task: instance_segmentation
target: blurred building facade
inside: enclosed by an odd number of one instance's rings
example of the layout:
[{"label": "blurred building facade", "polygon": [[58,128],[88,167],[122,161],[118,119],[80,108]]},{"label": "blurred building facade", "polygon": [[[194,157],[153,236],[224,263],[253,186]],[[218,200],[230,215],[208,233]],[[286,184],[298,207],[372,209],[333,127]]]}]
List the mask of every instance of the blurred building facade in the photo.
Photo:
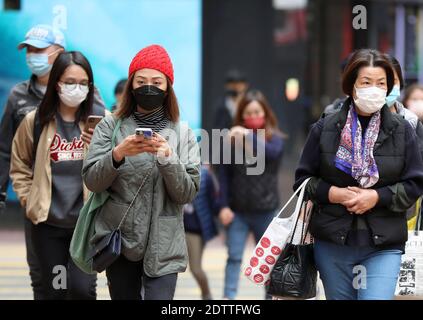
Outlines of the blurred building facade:
[{"label": "blurred building facade", "polygon": [[[324,107],[337,97],[342,95],[340,88],[340,75],[342,61],[348,57],[349,53],[356,49],[363,48],[374,48],[392,55],[396,57],[403,68],[405,80],[407,84],[418,81],[423,83],[423,0],[375,0],[361,1],[339,0],[311,0],[308,5],[309,37],[307,54],[310,67],[308,69],[310,76],[306,86],[307,94],[312,97],[312,119],[316,119]],[[352,9],[359,5],[364,5],[367,12],[367,29],[354,29],[351,24],[355,16]]]},{"label": "blurred building facade", "polygon": [[[374,48],[395,56],[403,66],[406,82],[410,83],[423,80],[423,0],[232,0],[203,0],[202,60],[203,64],[202,123],[204,128],[211,129],[216,104],[223,95],[224,75],[228,69],[237,68],[245,72],[250,80],[251,87],[262,90],[269,99],[279,119],[282,129],[288,133],[287,150],[289,155],[297,157],[310,124],[318,118],[325,106],[343,95],[340,89],[341,65],[351,52],[359,48]],[[358,13],[353,13],[354,8],[360,5],[365,6],[367,29],[353,29],[353,21]],[[292,83],[297,94],[292,94]]]},{"label": "blurred building facade", "polygon": [[[123,77],[131,57],[144,45],[155,42],[165,45],[173,57],[178,78],[175,87],[183,109],[183,117],[190,119],[191,125],[211,130],[217,104],[223,99],[225,75],[229,69],[238,69],[246,74],[252,87],[263,91],[275,111],[282,129],[290,136],[286,142],[285,159],[297,160],[310,124],[318,118],[324,107],[342,94],[340,87],[341,62],[355,49],[366,47],[375,48],[394,55],[404,68],[406,83],[423,82],[423,0],[233,0],[135,1],[112,0],[105,2],[99,1],[41,0],[36,2],[29,0],[3,0],[0,23],[3,31],[0,47],[3,53],[0,62],[0,93],[1,111],[12,85],[27,78],[28,71],[24,63],[24,52],[17,52],[15,45],[23,38],[26,31],[32,24],[49,21],[54,15],[55,6],[64,4],[68,10],[68,48],[81,50],[91,59],[96,76],[96,82],[109,106],[115,81]],[[366,8],[367,30],[353,29],[352,22],[356,15],[352,10],[360,4]],[[154,13],[165,14],[154,9],[163,6],[168,17],[159,32],[154,24],[147,21],[155,19]],[[92,22],[81,17],[90,16],[95,12],[102,29],[86,26]],[[132,21],[144,16],[142,34],[132,27]],[[110,33],[120,45],[109,46]],[[129,7],[131,19],[120,19],[124,14],[128,16]]]}]

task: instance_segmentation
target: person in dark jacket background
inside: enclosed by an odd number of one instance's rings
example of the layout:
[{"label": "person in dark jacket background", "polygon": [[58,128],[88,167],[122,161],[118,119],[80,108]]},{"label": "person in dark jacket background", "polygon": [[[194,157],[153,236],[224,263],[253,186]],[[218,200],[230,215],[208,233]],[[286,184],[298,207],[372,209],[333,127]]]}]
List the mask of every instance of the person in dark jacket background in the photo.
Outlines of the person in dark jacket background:
[{"label": "person in dark jacket background", "polygon": [[124,88],[127,82],[127,78],[125,78],[120,80],[119,80],[115,86],[114,91],[115,103],[116,104],[112,105],[111,110],[112,112],[116,111],[119,107],[122,101],[123,94],[124,90]]},{"label": "person in dark jacket background", "polygon": [[237,107],[242,97],[248,89],[249,85],[246,76],[241,72],[235,69],[228,71],[225,81],[225,96],[216,108],[213,129],[230,129],[237,111]]},{"label": "person in dark jacket background", "polygon": [[214,174],[211,170],[209,166],[203,165],[201,172],[201,179],[199,191],[193,202],[184,206],[184,223],[189,260],[190,270],[197,282],[201,290],[202,300],[211,300],[212,297],[208,282],[207,276],[202,267],[202,258],[205,246],[207,242],[215,237],[218,233],[214,219],[217,205],[217,197],[218,189],[217,180]]},{"label": "person in dark jacket background", "polygon": [[[272,219],[279,204],[277,177],[283,150],[283,134],[279,131],[276,118],[263,94],[258,91],[251,91],[246,94],[239,104],[234,124],[229,134],[229,139],[235,139],[231,154],[232,158],[230,164],[223,164],[219,166],[219,180],[220,184],[219,203],[220,208],[219,219],[226,228],[228,257],[225,273],[224,298],[235,299],[237,292],[240,268],[244,249],[249,232],[253,231],[256,242],[258,242]],[[248,157],[244,156],[244,163],[238,163],[233,159],[239,154],[247,154],[251,148],[254,153],[262,152],[263,159],[258,161],[264,161],[264,170],[261,174],[253,175],[248,173],[249,165]],[[245,144],[241,147],[235,142],[240,139],[245,140]],[[257,129],[264,129],[265,133],[264,137],[259,136]]]},{"label": "person in dark jacket background", "polygon": [[[423,164],[414,130],[402,116],[390,112],[385,100],[394,86],[393,66],[385,56],[376,50],[362,49],[354,53],[344,71],[342,85],[344,93],[349,96],[340,111],[322,118],[312,126],[296,171],[295,189],[307,178],[312,177],[307,187],[308,197],[314,202],[314,207],[310,230],[315,240],[314,246],[315,260],[324,286],[327,299],[367,300],[372,299],[393,299],[400,267],[401,255],[404,251],[407,234],[406,211],[423,192]],[[358,272],[365,278],[359,283],[355,282]]]}]

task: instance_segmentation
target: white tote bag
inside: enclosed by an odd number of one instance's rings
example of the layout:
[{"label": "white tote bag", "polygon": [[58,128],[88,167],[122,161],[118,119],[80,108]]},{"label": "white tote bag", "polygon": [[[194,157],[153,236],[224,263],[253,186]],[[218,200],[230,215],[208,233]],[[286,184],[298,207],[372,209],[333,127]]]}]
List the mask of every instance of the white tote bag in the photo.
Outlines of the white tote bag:
[{"label": "white tote bag", "polygon": [[[243,274],[251,281],[258,285],[266,285],[269,280],[271,272],[287,241],[293,230],[303,202],[306,186],[310,179],[308,177],[295,192],[279,212],[269,225],[259,242],[256,246],[251,257],[247,262],[244,268]],[[288,206],[299,193],[295,209],[292,215],[286,218],[280,218],[281,215]]]},{"label": "white tote bag", "polygon": [[423,232],[419,231],[421,222],[421,214],[419,211],[417,218],[416,226],[414,231],[409,231],[408,238],[405,248],[405,253],[402,257],[401,266],[396,289],[396,299],[423,299]]}]

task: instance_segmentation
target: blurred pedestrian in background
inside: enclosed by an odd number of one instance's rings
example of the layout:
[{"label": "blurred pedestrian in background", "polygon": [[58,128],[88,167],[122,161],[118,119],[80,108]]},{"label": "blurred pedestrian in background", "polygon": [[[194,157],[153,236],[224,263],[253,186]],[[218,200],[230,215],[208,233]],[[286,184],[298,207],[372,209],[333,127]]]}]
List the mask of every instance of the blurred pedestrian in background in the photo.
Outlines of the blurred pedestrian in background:
[{"label": "blurred pedestrian in background", "polygon": [[[94,81],[91,67],[88,61],[79,51],[63,52],[58,56],[53,65],[45,94],[38,109],[27,114],[19,127],[13,140],[10,173],[14,189],[22,206],[26,209],[26,215],[32,222],[31,229],[31,242],[41,270],[42,286],[45,299],[96,299],[96,275],[88,275],[79,270],[73,263],[69,254],[69,247],[75,225],[84,201],[87,197],[88,191],[83,185],[81,173],[85,147],[90,143],[92,133],[82,131],[90,114],[105,116],[105,108],[94,105]],[[56,288],[54,279],[57,275],[57,265],[66,267],[67,283],[66,288]]]},{"label": "blurred pedestrian in background", "polygon": [[124,88],[127,82],[127,81],[126,77],[125,79],[122,79],[119,81],[117,83],[114,90],[115,104],[111,107],[111,111],[114,112],[120,106],[122,99]]},{"label": "blurred pedestrian in background", "polygon": [[247,90],[249,86],[248,81],[246,77],[243,73],[236,69],[232,69],[227,73],[225,81],[225,95],[215,110],[214,124],[213,127],[215,129],[230,129],[234,120],[237,111],[237,107],[240,101]]},{"label": "blurred pedestrian in background", "polygon": [[[326,106],[323,113],[322,112],[322,116],[338,111],[341,109],[343,104],[347,98],[345,95],[344,97],[340,97],[335,99],[332,103]],[[347,64],[349,60],[352,55],[352,53],[351,53],[344,59],[343,59],[341,64],[340,65],[340,78],[342,78],[342,75]]]},{"label": "blurred pedestrian in background", "polygon": [[188,252],[190,270],[198,284],[201,291],[201,296],[203,300],[211,300],[212,296],[208,281],[207,276],[202,267],[202,259],[206,243],[218,234],[214,219],[216,215],[217,204],[218,186],[217,178],[211,170],[210,166],[203,165],[201,171],[201,180],[199,192],[193,202],[184,206],[184,223]]},{"label": "blurred pedestrian in background", "polygon": [[[10,162],[12,141],[19,124],[26,115],[37,107],[41,101],[45,93],[51,68],[53,63],[61,51],[64,51],[65,41],[63,34],[58,30],[46,25],[37,25],[30,29],[26,35],[25,40],[19,44],[18,49],[26,48],[26,62],[28,67],[31,72],[31,78],[14,86],[11,91],[7,100],[0,126],[0,185],[1,191],[0,200],[3,204],[2,207],[5,208],[6,195],[9,179]],[[35,300],[43,299],[44,295],[42,290],[41,277],[41,272],[38,261],[34,253],[30,239],[31,221],[25,218],[25,231],[26,253]]]},{"label": "blurred pedestrian in background", "polygon": [[[393,66],[394,78],[394,86],[392,90],[386,99],[387,104],[391,112],[396,113],[404,117],[415,131],[417,136],[417,142],[419,147],[419,151],[423,160],[423,125],[419,119],[416,114],[404,107],[404,106],[399,100],[401,93],[401,91],[404,87],[404,81],[403,76],[402,69],[397,59],[385,53],[385,57],[390,61]],[[416,218],[420,207],[417,202],[421,200],[418,200],[412,207],[407,210],[407,221],[413,218]]]},{"label": "blurred pedestrian in background", "polygon": [[[274,216],[275,212],[279,205],[278,180],[278,172],[283,151],[283,135],[278,128],[277,120],[264,95],[260,92],[255,90],[247,93],[239,103],[233,126],[230,131],[228,138],[241,139],[246,143],[241,147],[236,144],[232,145],[232,159],[231,164],[223,164],[219,166],[219,180],[220,184],[219,201],[220,208],[219,213],[219,219],[226,228],[226,243],[228,250],[228,258],[225,270],[224,298],[235,299],[238,287],[240,268],[244,250],[249,232],[252,231],[256,242],[258,242]],[[244,156],[243,163],[239,164],[235,163],[234,158],[236,152],[244,153],[249,149],[256,153],[258,143],[264,147],[265,164],[264,173],[257,175],[248,175],[247,170],[248,165]],[[265,129],[265,138],[263,141],[257,134],[258,129]]]},{"label": "blurred pedestrian in background", "polygon": [[[402,69],[397,59],[385,53],[385,58],[390,61],[393,67],[394,77],[394,85],[392,90],[386,98],[386,102],[391,112],[396,113],[404,117],[404,119],[408,121],[412,128],[416,130],[416,133],[419,138],[418,144],[423,144],[423,137],[422,133],[423,129],[422,124],[418,121],[418,117],[412,112],[404,107],[404,106],[399,100],[401,93],[401,91],[404,87],[404,83]],[[423,149],[422,147],[419,149]]]},{"label": "blurred pedestrian in background", "polygon": [[[315,260],[324,286],[326,298],[332,300],[340,299],[351,300],[392,299],[394,294],[407,235],[406,211],[423,192],[423,164],[419,149],[415,131],[403,117],[390,111],[385,99],[390,94],[395,83],[395,76],[392,65],[387,57],[376,50],[363,49],[355,52],[346,67],[343,75],[342,86],[344,93],[349,96],[340,111],[320,119],[312,128],[306,141],[296,173],[295,189],[308,177],[312,177],[307,187],[308,196],[314,203],[314,207],[310,230],[315,240],[314,245]],[[356,284],[354,270],[358,266],[364,267],[366,272],[366,288]]]},{"label": "blurred pedestrian in background", "polygon": [[[16,131],[20,123],[28,113],[37,108],[43,98],[46,91],[51,69],[54,62],[60,53],[64,51],[65,45],[65,39],[63,33],[59,30],[47,25],[36,25],[28,31],[23,42],[19,44],[18,49],[26,49],[26,62],[31,74],[30,79],[15,85],[10,92],[1,121],[0,130],[0,211],[4,210],[5,206],[7,188],[9,180],[9,175],[12,141]],[[31,221],[25,217],[24,225],[27,262],[30,270],[30,276],[35,300],[43,299],[44,295],[42,291],[41,276],[41,270],[31,242]],[[100,107],[105,108],[102,100],[97,91],[94,104]]]},{"label": "blurred pedestrian in background", "polygon": [[409,110],[416,114],[420,121],[423,121],[423,85],[416,83],[407,87],[404,93],[403,102],[404,106]]},{"label": "blurred pedestrian in background", "polygon": [[[196,138],[189,127],[179,122],[179,107],[173,88],[174,75],[172,62],[165,49],[157,45],[151,45],[141,50],[133,59],[129,67],[128,85],[124,89],[121,107],[111,116],[107,116],[96,128],[83,168],[83,178],[88,188],[93,192],[109,191],[110,196],[95,217],[95,237],[91,240],[96,243],[115,229],[121,222],[122,244],[122,255],[106,269],[110,295],[113,300],[119,299],[172,300],[174,295],[178,273],[186,270],[188,260],[183,220],[183,205],[193,201],[200,187],[200,155]],[[154,132],[152,136],[135,134],[137,128],[149,129]],[[115,126],[120,125],[116,135],[116,147],[111,151],[111,140]],[[176,136],[167,136],[174,132]]]}]

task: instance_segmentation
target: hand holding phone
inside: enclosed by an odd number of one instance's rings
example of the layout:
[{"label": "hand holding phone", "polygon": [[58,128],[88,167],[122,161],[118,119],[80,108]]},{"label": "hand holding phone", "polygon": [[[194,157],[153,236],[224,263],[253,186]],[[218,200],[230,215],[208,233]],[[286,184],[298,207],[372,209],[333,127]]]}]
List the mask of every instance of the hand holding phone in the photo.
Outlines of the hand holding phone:
[{"label": "hand holding phone", "polygon": [[103,119],[103,116],[99,116],[91,115],[90,116],[89,115],[85,124],[84,131],[89,132],[88,128],[89,129],[94,129],[99,122]]},{"label": "hand holding phone", "polygon": [[103,117],[101,116],[97,116],[91,115],[87,118],[83,132],[81,133],[81,137],[84,143],[88,145],[90,144],[94,130],[95,126],[101,121]]},{"label": "hand holding phone", "polygon": [[135,130],[135,134],[137,135],[141,135],[146,139],[151,139],[153,137],[153,133],[152,129],[148,128],[138,128]]}]

